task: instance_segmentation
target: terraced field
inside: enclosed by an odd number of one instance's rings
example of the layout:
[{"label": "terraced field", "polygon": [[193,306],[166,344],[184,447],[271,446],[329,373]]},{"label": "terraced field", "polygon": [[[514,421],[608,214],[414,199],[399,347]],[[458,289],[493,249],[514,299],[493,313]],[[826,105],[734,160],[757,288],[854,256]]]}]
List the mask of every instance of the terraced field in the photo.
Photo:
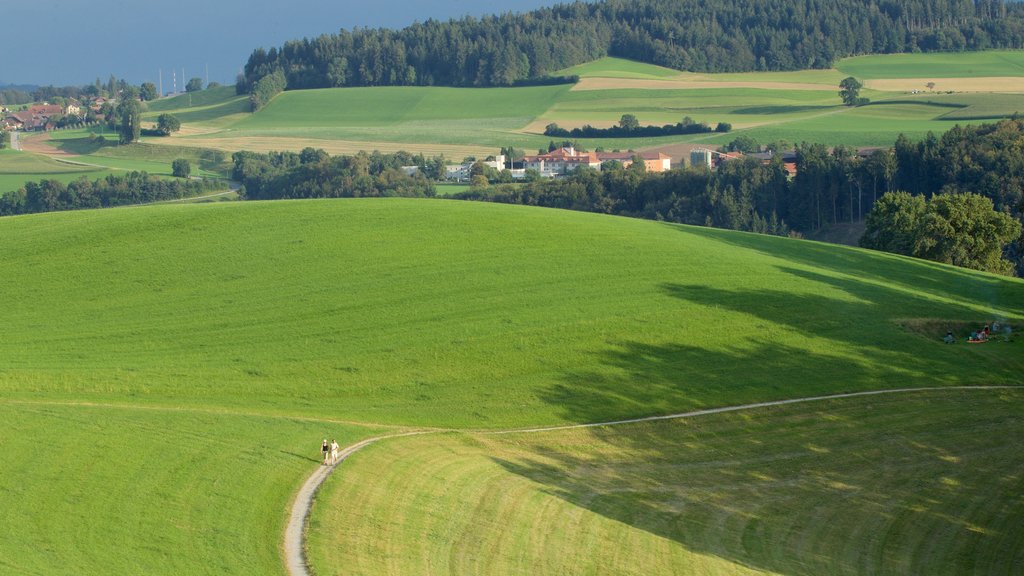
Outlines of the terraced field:
[{"label": "terraced field", "polygon": [[[1024,320],[1024,283],[916,260],[802,241],[557,210],[436,200],[362,199],[166,206],[46,214],[0,219],[0,297],[15,304],[1,308],[0,455],[0,507],[21,530],[0,544],[2,570],[21,574],[134,573],[285,573],[279,548],[290,497],[317,465],[319,442],[326,436],[346,445],[379,433],[434,428],[435,434],[380,442],[343,465],[313,509],[310,559],[318,574],[345,573],[589,573],[604,565],[665,574],[687,570],[863,573],[917,567],[998,572],[1020,559],[1021,460],[1010,439],[1019,434],[1019,391],[953,390],[786,406],[689,420],[531,434],[491,435],[508,428],[593,422],[847,391],[1019,383],[1024,361],[1020,341],[948,346],[939,343],[946,325],[960,329],[998,318],[1019,326]],[[859,565],[853,541],[874,552]],[[834,532],[815,529],[840,518]]]}]

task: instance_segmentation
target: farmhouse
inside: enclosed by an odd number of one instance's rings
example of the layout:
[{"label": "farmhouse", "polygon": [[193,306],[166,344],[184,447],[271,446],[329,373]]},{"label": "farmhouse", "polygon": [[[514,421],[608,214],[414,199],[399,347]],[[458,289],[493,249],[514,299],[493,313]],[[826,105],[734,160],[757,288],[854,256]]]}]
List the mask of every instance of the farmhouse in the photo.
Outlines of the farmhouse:
[{"label": "farmhouse", "polygon": [[630,152],[596,152],[597,156],[601,163],[603,165],[611,161],[619,161],[624,167],[628,167],[633,164],[635,159],[639,158],[644,164],[646,172],[664,172],[671,169],[671,157],[659,152],[642,152],[638,153]]},{"label": "farmhouse", "polygon": [[35,116],[50,117],[64,114],[64,108],[58,105],[42,104],[29,107],[28,112]]},{"label": "farmhouse", "polygon": [[545,177],[553,177],[566,174],[582,166],[599,169],[601,162],[596,153],[590,152],[577,152],[573,146],[559,148],[551,152],[534,156],[525,156],[524,161],[524,169],[529,170],[535,170]]},{"label": "farmhouse", "polygon": [[11,113],[5,117],[3,121],[4,128],[8,130],[36,130],[41,128],[45,123],[45,119],[35,116],[29,112],[25,111]]},{"label": "farmhouse", "polygon": [[638,157],[644,164],[646,171],[651,172],[663,172],[671,169],[671,158],[663,153],[655,152],[577,152],[573,147],[569,146],[544,154],[533,156],[526,156],[524,160],[524,168],[536,170],[543,177],[554,177],[567,174],[582,166],[586,166],[600,170],[603,165],[609,162],[616,161],[627,167],[633,164]]}]

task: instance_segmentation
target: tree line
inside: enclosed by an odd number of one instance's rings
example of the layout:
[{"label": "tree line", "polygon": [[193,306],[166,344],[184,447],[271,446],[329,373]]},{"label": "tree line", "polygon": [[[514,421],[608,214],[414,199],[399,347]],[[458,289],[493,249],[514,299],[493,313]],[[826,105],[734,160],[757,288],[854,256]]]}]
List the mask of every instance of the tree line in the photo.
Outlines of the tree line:
[{"label": "tree line", "polygon": [[122,175],[111,175],[91,181],[84,176],[67,184],[51,179],[46,179],[35,182],[28,182],[20,189],[5,193],[0,198],[0,216],[130,205],[193,197],[205,192],[225,188],[222,182],[207,180],[174,180],[162,179],[144,172],[132,172]]},{"label": "tree line", "polygon": [[678,123],[659,126],[654,125],[640,126],[638,119],[633,114],[624,114],[617,125],[606,128],[598,128],[588,125],[571,129],[560,128],[556,123],[547,124],[543,133],[546,136],[565,138],[630,138],[668,136],[717,132],[722,133],[731,131],[732,127],[730,123],[720,122],[713,128],[705,122],[696,122],[688,116]]},{"label": "tree line", "polygon": [[[240,152],[233,154],[233,178],[243,184],[240,194],[243,199],[263,200],[276,199],[360,197],[432,197],[435,193],[433,185],[427,174],[436,179],[444,175],[444,158],[428,159],[420,155],[415,156],[407,153],[386,154],[361,152],[352,156],[331,156],[321,149],[306,148],[300,152],[272,152],[268,153]],[[414,175],[409,175],[400,168],[407,165],[419,165],[425,168]]]},{"label": "tree line", "polygon": [[[516,186],[501,185],[471,190],[458,198],[573,209],[772,234],[809,233],[831,225],[864,221],[887,192],[904,191],[927,208],[933,198],[975,195],[988,203],[989,211],[1003,215],[982,226],[987,232],[958,230],[958,241],[999,246],[996,253],[1008,263],[1004,265],[986,256],[963,253],[963,247],[935,239],[937,216],[929,216],[930,228],[915,224],[896,244],[866,240],[865,246],[938,260],[1003,273],[1010,271],[1024,272],[1024,238],[1020,234],[1020,223],[1024,223],[1024,154],[1024,122],[1014,119],[992,124],[956,126],[940,136],[930,134],[916,143],[901,135],[892,147],[858,152],[850,147],[803,143],[795,147],[796,177],[788,178],[780,154],[766,162],[748,157],[721,163],[715,171],[700,168],[646,174],[639,163],[623,169],[612,166],[599,172],[582,168],[564,179],[538,181]],[[942,200],[935,204],[934,212],[958,206],[977,215],[985,213],[975,202]],[[907,217],[914,221],[927,212],[923,207]],[[988,233],[997,228],[1001,231],[995,237]]]},{"label": "tree line", "polygon": [[253,50],[236,85],[239,94],[252,93],[262,78],[280,72],[288,89],[389,85],[506,86],[546,76],[561,69],[611,55],[683,70],[710,72],[828,68],[839,58],[861,54],[921,51],[952,51],[1024,47],[1024,5],[1002,0],[605,0],[591,3],[575,2],[521,13],[417,23],[400,30],[360,28],[288,42],[279,48]]}]

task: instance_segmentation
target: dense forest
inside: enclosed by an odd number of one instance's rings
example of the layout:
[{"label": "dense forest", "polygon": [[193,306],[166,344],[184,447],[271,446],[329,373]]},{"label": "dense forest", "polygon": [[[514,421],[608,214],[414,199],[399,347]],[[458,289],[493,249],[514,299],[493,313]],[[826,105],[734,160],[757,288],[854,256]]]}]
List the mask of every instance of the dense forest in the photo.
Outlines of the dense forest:
[{"label": "dense forest", "polygon": [[67,184],[50,179],[27,183],[18,190],[5,193],[0,197],[0,216],[129,205],[192,197],[203,192],[226,188],[223,182],[204,180],[163,179],[145,173],[132,171],[124,175],[111,175],[91,181],[84,176]]},{"label": "dense forest", "polygon": [[287,89],[389,85],[505,86],[545,76],[561,69],[609,55],[690,71],[715,72],[828,68],[839,58],[858,54],[1024,47],[1024,5],[1002,0],[604,0],[592,3],[574,2],[524,13],[446,21],[429,20],[400,30],[359,28],[310,39],[287,41],[281,48],[257,49],[251,54],[237,85],[239,93],[250,93],[259,80],[279,70],[285,76]]}]

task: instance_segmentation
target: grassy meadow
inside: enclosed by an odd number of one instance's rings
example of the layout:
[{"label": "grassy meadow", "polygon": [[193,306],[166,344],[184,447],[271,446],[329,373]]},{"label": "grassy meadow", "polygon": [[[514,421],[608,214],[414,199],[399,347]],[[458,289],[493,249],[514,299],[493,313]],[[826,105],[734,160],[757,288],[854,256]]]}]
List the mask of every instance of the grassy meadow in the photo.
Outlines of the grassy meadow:
[{"label": "grassy meadow", "polygon": [[934,78],[1021,76],[1024,71],[1024,51],[1016,50],[990,50],[977,52],[899,54],[858,56],[844,59],[836,63],[836,67],[840,72],[862,79]]},{"label": "grassy meadow", "polygon": [[12,218],[0,222],[5,274],[0,291],[6,301],[20,303],[0,313],[5,332],[0,354],[7,359],[0,386],[7,398],[135,402],[155,406],[211,406],[404,425],[486,428],[595,421],[821,393],[906,386],[977,383],[976,372],[996,383],[1017,383],[1024,361],[1017,344],[951,348],[936,345],[939,337],[900,330],[901,319],[932,318],[981,322],[1000,316],[1024,320],[1022,281],[811,243],[572,212],[458,202],[367,199],[111,210]]},{"label": "grassy meadow", "polygon": [[506,435],[453,434],[412,437],[382,442],[356,454],[326,482],[311,521],[309,556],[319,575],[438,574],[806,575],[1015,574],[1024,560],[1024,530],[1018,520],[1024,512],[1024,454],[1012,439],[1024,435],[1024,394],[1019,391],[946,391],[835,400],[616,427]]},{"label": "grassy meadow", "polygon": [[45,155],[9,150],[0,150],[0,194],[21,188],[26,182],[47,179],[57,180],[66,183],[85,177],[92,180],[103,177],[111,172],[98,167],[79,165],[59,161]]},{"label": "grassy meadow", "polygon": [[[595,422],[742,403],[890,387],[1017,384],[1024,365],[1023,341],[941,345],[946,325],[960,330],[995,318],[1024,321],[1023,282],[894,256],[809,242],[568,211],[443,200],[359,199],[168,205],[30,215],[0,219],[1,308],[0,431],[0,508],[19,530],[0,544],[0,571],[22,574],[134,573],[284,573],[279,548],[290,498],[315,466],[320,438],[337,437],[344,446],[366,436],[424,426],[443,429],[435,434],[380,443],[353,458],[319,497],[310,526],[311,562],[316,573],[593,573],[605,565],[665,574],[695,566],[730,574],[747,567],[784,572],[801,561],[819,574],[827,558],[852,559],[855,548],[812,528],[839,517],[879,554],[875,566],[939,566],[949,555],[944,547],[913,548],[925,533],[952,539],[958,522],[982,531],[955,551],[957,564],[990,567],[1019,556],[1021,536],[999,515],[1019,511],[1019,457],[1013,445],[1020,395],[988,391],[840,401],[710,417],[706,434],[688,421],[536,434],[491,435],[487,431],[538,425]],[[882,547],[866,536],[881,524],[893,541]],[[961,492],[934,492],[940,470]],[[963,459],[962,471],[945,473],[945,456]],[[886,473],[875,474],[862,464],[881,460]],[[1001,477],[982,462],[1005,462]],[[907,512],[891,522],[887,515],[894,505]]]},{"label": "grassy meadow", "polygon": [[299,481],[319,460],[319,436],[334,437],[346,444],[373,433],[373,428],[217,411],[155,410],[132,406],[128,397],[121,406],[0,401],[0,453],[5,465],[0,480],[0,498],[9,530],[0,542],[0,573],[32,575],[131,574],[283,574],[279,545],[291,499]]}]

